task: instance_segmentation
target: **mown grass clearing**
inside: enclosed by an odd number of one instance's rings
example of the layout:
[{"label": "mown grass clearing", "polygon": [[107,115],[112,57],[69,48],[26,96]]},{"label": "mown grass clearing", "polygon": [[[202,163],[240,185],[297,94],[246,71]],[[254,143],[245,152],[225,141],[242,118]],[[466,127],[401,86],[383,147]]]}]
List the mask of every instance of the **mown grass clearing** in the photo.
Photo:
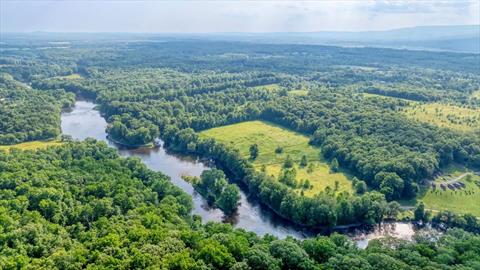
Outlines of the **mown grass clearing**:
[{"label": "mown grass clearing", "polygon": [[[295,180],[299,183],[306,179],[310,182],[311,188],[304,190],[304,194],[308,196],[312,196],[317,193],[324,190],[327,186],[334,190],[336,185],[335,182],[338,182],[338,191],[351,191],[352,189],[348,174],[344,172],[332,172],[327,162],[321,158],[319,149],[308,144],[309,140],[308,137],[273,124],[261,121],[251,121],[210,129],[200,133],[201,137],[205,138],[209,137],[214,139],[239,150],[242,156],[246,158],[250,157],[249,149],[252,144],[257,144],[259,151],[257,158],[253,162],[254,166],[260,171],[264,165],[267,174],[272,175],[277,178],[280,174],[284,163],[288,155],[294,160],[294,167],[297,173]],[[308,165],[303,167],[299,165],[303,155],[307,157]],[[282,152],[277,154],[276,150],[278,147],[282,148]]]},{"label": "mown grass clearing", "polygon": [[12,145],[0,145],[0,150],[2,150],[9,151],[9,150],[14,148],[22,150],[32,150],[46,148],[49,146],[57,146],[62,144],[62,142],[58,140],[52,140],[50,141],[36,141],[26,142],[18,144]]},{"label": "mown grass clearing", "polygon": [[443,191],[437,188],[436,191],[427,190],[419,200],[423,201],[428,209],[439,210],[448,210],[457,213],[469,213],[480,217],[480,187],[474,181],[480,181],[480,176],[472,176],[472,182],[462,181],[467,186],[463,189],[457,190],[449,190]]},{"label": "mown grass clearing", "polygon": [[472,131],[480,129],[480,109],[475,109],[446,104],[436,103],[430,103],[426,104],[413,104],[405,109],[403,113],[409,118],[418,121],[433,124],[443,128],[448,128],[460,131]]},{"label": "mown grass clearing", "polygon": [[405,101],[411,103],[412,105],[415,104],[420,103],[417,101],[396,97],[389,96],[377,94],[367,93],[361,93],[361,96],[362,94],[364,98],[372,98],[389,99],[395,99]]},{"label": "mown grass clearing", "polygon": [[[408,205],[415,205],[418,201],[422,201],[428,209],[435,211],[446,210],[461,214],[469,213],[480,217],[480,176],[475,174],[480,172],[476,172],[459,165],[451,165],[443,170],[443,174],[432,181],[436,187],[434,191],[431,185],[423,187],[419,195],[416,199],[408,202]],[[453,190],[447,187],[444,191],[440,186],[442,184],[451,183],[453,182],[462,182],[466,186],[463,188]]]},{"label": "mown grass clearing", "polygon": [[352,65],[335,65],[332,67],[337,68],[344,69],[346,68],[354,70],[367,71],[375,71],[379,69],[375,67],[364,66]]},{"label": "mown grass clearing", "polygon": [[251,88],[258,89],[264,89],[270,91],[275,91],[279,89],[281,87],[277,84],[268,84],[266,85],[262,85],[253,87]]},{"label": "mown grass clearing", "polygon": [[308,90],[292,90],[288,92],[288,95],[295,96],[304,96],[308,95]]},{"label": "mown grass clearing", "polygon": [[477,98],[475,99],[480,100],[480,90],[476,90],[478,91],[473,92],[471,96],[471,98]]},{"label": "mown grass clearing", "polygon": [[369,98],[394,98],[392,97],[376,94],[366,93],[362,93],[360,94],[364,96],[362,97]]},{"label": "mown grass clearing", "polygon": [[73,74],[72,74],[64,76],[58,76],[54,78],[56,78],[60,79],[75,80],[80,79],[83,77],[79,74],[75,73]]}]

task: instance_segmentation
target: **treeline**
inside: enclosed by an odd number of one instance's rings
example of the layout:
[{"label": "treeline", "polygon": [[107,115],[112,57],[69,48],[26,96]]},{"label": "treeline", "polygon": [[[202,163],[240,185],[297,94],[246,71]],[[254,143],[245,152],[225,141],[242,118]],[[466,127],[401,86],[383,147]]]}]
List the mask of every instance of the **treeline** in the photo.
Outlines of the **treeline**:
[{"label": "treeline", "polygon": [[430,220],[434,225],[443,229],[448,228],[460,228],[466,231],[471,232],[476,234],[480,234],[480,222],[477,217],[471,214],[465,214],[461,215],[448,211],[441,211],[434,215]]},{"label": "treeline", "polygon": [[478,251],[479,236],[458,229],[449,231],[437,239],[418,235],[412,243],[399,240],[371,240],[367,249],[359,249],[350,239],[343,235],[319,236],[301,241],[290,238],[280,240],[268,235],[263,237],[241,230],[234,230],[229,224],[209,223],[203,226],[198,218],[190,215],[192,204],[190,197],[172,184],[166,176],[149,170],[136,158],[123,159],[104,143],[88,140],[82,143],[66,143],[61,146],[35,151],[12,150],[8,153],[0,151],[0,269],[42,268],[57,269],[78,269],[101,268],[124,269],[253,269],[263,270],[300,269],[308,270],[329,269],[473,269],[480,264]]},{"label": "treeline", "polygon": [[300,195],[286,185],[263,173],[255,171],[251,164],[240,155],[238,151],[216,142],[212,139],[201,140],[192,129],[179,130],[174,126],[167,126],[163,134],[165,146],[181,151],[200,155],[205,158],[214,160],[218,166],[232,175],[236,180],[241,181],[248,187],[249,193],[259,198],[261,202],[268,206],[279,215],[299,225],[313,227],[334,227],[338,225],[357,223],[368,224],[375,224],[387,217],[395,217],[399,210],[396,202],[388,204],[382,194],[374,192],[359,196],[353,196],[347,193],[337,196],[333,193],[323,192],[311,198]]},{"label": "treeline", "polygon": [[430,93],[425,91],[419,91],[416,89],[413,91],[407,91],[404,89],[393,89],[389,88],[371,87],[366,87],[364,88],[360,88],[359,90],[365,93],[374,94],[390,97],[401,98],[409,100],[418,101],[435,101],[440,99],[440,97],[434,93]]},{"label": "treeline", "polygon": [[9,74],[0,74],[0,144],[15,144],[28,141],[50,139],[57,137],[60,133],[60,113],[61,109],[70,107],[74,104],[75,98],[74,94],[68,93],[61,89],[40,91],[31,88],[14,80]]}]

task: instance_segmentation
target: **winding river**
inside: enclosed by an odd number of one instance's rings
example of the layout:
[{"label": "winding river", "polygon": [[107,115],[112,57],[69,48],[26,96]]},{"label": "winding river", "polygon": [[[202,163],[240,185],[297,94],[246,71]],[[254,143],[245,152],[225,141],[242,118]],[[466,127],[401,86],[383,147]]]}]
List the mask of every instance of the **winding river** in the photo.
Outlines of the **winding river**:
[{"label": "winding river", "polygon": [[298,238],[303,238],[310,235],[311,233],[288,223],[255,201],[251,199],[242,191],[240,205],[235,216],[226,218],[220,210],[209,207],[206,201],[196,192],[190,184],[182,179],[181,175],[199,176],[203,170],[208,169],[207,165],[188,156],[184,156],[167,152],[163,147],[130,149],[114,143],[107,139],[106,129],[107,123],[105,120],[95,108],[95,104],[88,101],[78,100],[72,110],[68,112],[63,112],[61,116],[61,126],[63,134],[72,136],[74,139],[83,140],[90,137],[101,141],[105,141],[109,146],[117,149],[121,156],[128,157],[133,156],[141,158],[147,167],[155,171],[159,171],[169,176],[173,183],[191,195],[194,204],[193,213],[201,217],[203,222],[213,221],[222,222],[228,222],[232,224],[236,227],[252,231],[260,235],[270,234],[282,238],[288,236],[292,236]]},{"label": "winding river", "polygon": [[[199,176],[203,170],[208,169],[207,165],[188,156],[184,156],[167,152],[161,145],[154,148],[143,148],[129,149],[109,141],[105,130],[107,125],[106,121],[95,108],[95,104],[88,101],[78,100],[71,111],[63,112],[61,116],[62,134],[69,135],[78,140],[83,140],[90,137],[101,141],[105,141],[109,146],[117,149],[121,156],[128,157],[132,156],[139,157],[150,169],[161,172],[169,176],[174,184],[192,196],[193,204],[193,213],[201,217],[203,222],[213,221],[230,223],[235,227],[254,232],[259,235],[270,234],[280,238],[291,236],[300,239],[315,235],[313,232],[298,227],[281,218],[265,207],[249,197],[242,190],[240,205],[236,214],[232,217],[225,217],[220,210],[209,207],[206,201],[195,191],[191,185],[182,179],[181,175]],[[368,232],[361,230],[351,231],[347,233],[356,241],[358,246],[363,248],[367,245],[369,240],[388,235],[408,240],[414,235],[413,225],[406,223],[390,223],[379,226]]]}]

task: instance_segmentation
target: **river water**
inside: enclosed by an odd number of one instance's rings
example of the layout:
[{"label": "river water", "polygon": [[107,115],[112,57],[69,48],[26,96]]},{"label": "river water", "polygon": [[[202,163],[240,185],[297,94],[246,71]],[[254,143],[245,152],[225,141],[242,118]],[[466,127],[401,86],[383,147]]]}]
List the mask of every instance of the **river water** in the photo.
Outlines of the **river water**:
[{"label": "river water", "polygon": [[155,171],[159,171],[170,177],[173,183],[191,195],[194,204],[193,213],[200,216],[203,222],[213,221],[222,222],[228,222],[239,228],[254,232],[260,235],[270,234],[282,238],[288,236],[292,236],[298,238],[303,238],[311,234],[291,224],[277,216],[256,201],[251,199],[242,191],[240,205],[235,215],[230,217],[225,217],[222,211],[209,207],[206,201],[196,192],[190,184],[182,179],[182,175],[200,176],[201,172],[209,167],[205,164],[188,156],[184,156],[167,152],[163,147],[129,149],[114,143],[107,139],[106,129],[107,123],[96,108],[93,102],[78,100],[71,111],[62,113],[61,118],[61,126],[63,134],[72,136],[74,139],[83,140],[90,137],[101,141],[105,141],[108,145],[117,149],[121,156],[128,157],[133,156],[141,158],[147,167]]},{"label": "river water", "polygon": [[[201,217],[203,222],[213,221],[230,223],[237,228],[242,228],[260,235],[270,234],[280,238],[290,236],[301,239],[314,235],[314,233],[298,227],[281,218],[265,207],[247,196],[245,192],[241,190],[241,200],[236,215],[226,218],[220,210],[209,207],[206,201],[196,192],[190,184],[182,179],[182,175],[199,176],[203,170],[208,169],[207,165],[189,156],[184,156],[167,152],[163,147],[129,149],[109,141],[105,130],[107,125],[106,121],[95,108],[95,103],[79,100],[71,111],[62,113],[61,118],[62,134],[69,135],[78,140],[83,140],[90,137],[101,141],[105,141],[109,146],[117,149],[121,156],[128,157],[133,156],[138,157],[145,163],[147,167],[155,171],[159,171],[169,176],[172,182],[186,192],[191,195],[194,204],[193,213]],[[396,222],[377,226],[373,230],[366,232],[362,230],[354,230],[347,233],[352,239],[356,241],[358,246],[364,248],[371,239],[389,235],[403,239],[410,240],[414,233],[413,224]]]}]

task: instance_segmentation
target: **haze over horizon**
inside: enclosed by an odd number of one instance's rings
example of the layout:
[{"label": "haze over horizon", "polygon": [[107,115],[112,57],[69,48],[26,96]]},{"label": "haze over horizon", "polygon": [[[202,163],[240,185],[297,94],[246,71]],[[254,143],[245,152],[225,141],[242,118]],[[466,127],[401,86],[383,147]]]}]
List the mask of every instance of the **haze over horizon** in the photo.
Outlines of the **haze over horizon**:
[{"label": "haze over horizon", "polygon": [[429,26],[480,25],[480,1],[352,1],[197,1],[99,1],[17,1],[1,0],[0,5],[0,32],[118,32],[141,33],[243,33],[292,32],[351,31],[379,31],[421,26]]}]

